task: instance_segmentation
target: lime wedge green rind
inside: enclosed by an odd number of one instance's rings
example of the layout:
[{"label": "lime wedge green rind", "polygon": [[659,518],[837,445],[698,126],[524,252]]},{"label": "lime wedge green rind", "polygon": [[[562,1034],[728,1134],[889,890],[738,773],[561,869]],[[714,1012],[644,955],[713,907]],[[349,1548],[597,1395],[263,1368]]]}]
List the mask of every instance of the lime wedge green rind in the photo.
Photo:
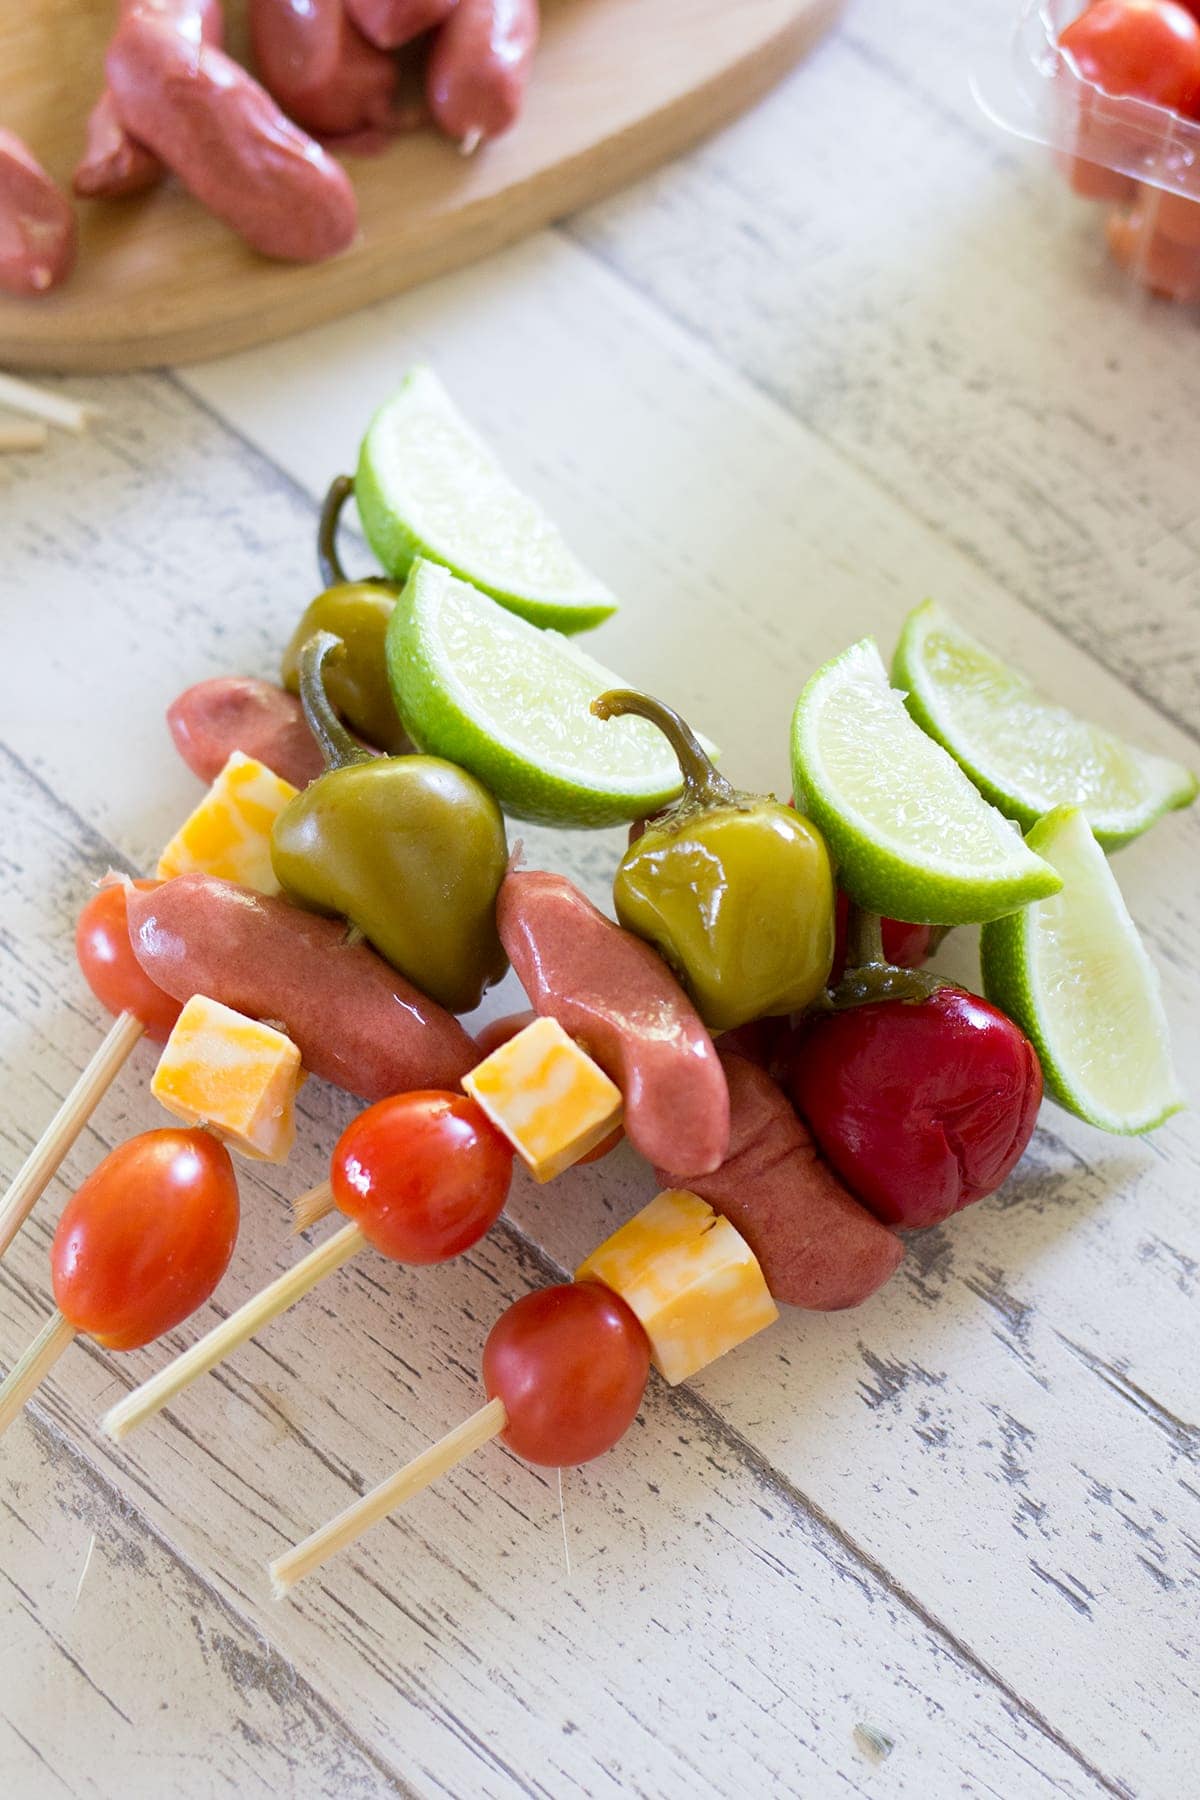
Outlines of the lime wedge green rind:
[{"label": "lime wedge green rind", "polygon": [[632,821],[669,803],[681,790],[680,768],[665,738],[647,721],[631,717],[605,722],[590,714],[590,701],[608,689],[629,685],[558,633],[541,630],[505,610],[436,563],[417,562],[389,620],[387,647],[389,673],[398,710],[418,748],[461,764],[489,787],[509,817],[556,826],[603,827]]},{"label": "lime wedge green rind", "polygon": [[893,663],[893,682],[906,693],[907,709],[922,729],[951,753],[986,798],[1026,830],[1058,805],[1080,806],[1101,844],[1110,851],[1138,836],[1167,811],[1190,805],[1198,793],[1197,777],[1183,765],[1144,750],[1044,699],[1025,676],[1008,666],[965,631],[934,601],[925,601],[906,620]]},{"label": "lime wedge green rind", "polygon": [[571,634],[596,626],[616,610],[613,594],[579,562],[537,504],[511,482],[480,437],[458,411],[434,372],[418,365],[375,415],[361,444],[354,494],[367,540],[386,570],[396,579],[404,579],[418,558],[436,562],[533,624]]},{"label": "lime wedge green rind", "polygon": [[865,638],[817,671],[797,701],[792,728],[792,773],[796,798],[824,833],[839,864],[839,881],[864,908],[911,921],[950,924],[980,922],[1010,913],[1059,887],[1059,875],[1027,848],[1016,828],[984,800],[954,760],[915,724],[892,688],[875,642]]},{"label": "lime wedge green rind", "polygon": [[1114,874],[1081,809],[1060,807],[1033,826],[1027,842],[1056,867],[1064,881],[1061,891],[1018,914],[986,925],[981,935],[981,962],[986,996],[1021,1025],[1039,1052],[1048,1093],[1069,1111],[1105,1131],[1126,1135],[1145,1134],[1184,1106],[1173,1065],[1159,977],[1126,906]]}]

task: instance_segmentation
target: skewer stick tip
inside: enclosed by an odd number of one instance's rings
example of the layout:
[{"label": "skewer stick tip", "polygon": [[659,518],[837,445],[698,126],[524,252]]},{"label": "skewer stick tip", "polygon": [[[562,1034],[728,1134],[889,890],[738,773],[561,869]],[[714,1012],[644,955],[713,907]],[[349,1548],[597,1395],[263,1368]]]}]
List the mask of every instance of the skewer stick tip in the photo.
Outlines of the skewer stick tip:
[{"label": "skewer stick tip", "polygon": [[324,1182],[301,1195],[292,1202],[292,1223],[291,1230],[293,1235],[301,1233],[316,1223],[335,1208],[330,1183]]},{"label": "skewer stick tip", "polygon": [[50,1314],[42,1328],[0,1386],[0,1436],[16,1417],[74,1338],[76,1329],[56,1310]]},{"label": "skewer stick tip", "polygon": [[284,1599],[292,1587],[371,1527],[504,1430],[508,1421],[503,1401],[495,1397],[394,1474],[268,1565],[273,1598]]}]

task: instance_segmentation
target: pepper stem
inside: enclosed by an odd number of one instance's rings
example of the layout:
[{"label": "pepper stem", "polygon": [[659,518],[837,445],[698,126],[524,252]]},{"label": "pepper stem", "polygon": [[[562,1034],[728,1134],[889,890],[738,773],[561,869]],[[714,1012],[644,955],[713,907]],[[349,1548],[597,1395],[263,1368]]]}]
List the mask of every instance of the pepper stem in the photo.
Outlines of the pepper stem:
[{"label": "pepper stem", "polygon": [[345,655],[345,646],[342,640],[329,631],[319,631],[305,641],[300,653],[299,664],[300,697],[306,719],[321,748],[328,769],[333,770],[374,759],[359,745],[338,717],[327,697],[324,682],[325,665],[334,657]]},{"label": "pepper stem", "polygon": [[847,958],[845,971],[839,984],[829,997],[829,1008],[836,1012],[882,1001],[902,1001],[917,1003],[927,999],[941,988],[952,985],[943,978],[922,969],[901,968],[888,962],[884,953],[881,917],[851,902],[847,927]]},{"label": "pepper stem", "polygon": [[354,477],[340,474],[332,480],[323,502],[318,526],[317,543],[317,559],[320,576],[325,589],[346,584],[354,580],[360,583],[381,584],[396,592],[396,587],[389,576],[376,573],[353,579],[348,575],[341,560],[337,545],[337,535],[343,510],[347,501],[354,494]]},{"label": "pepper stem", "polygon": [[857,969],[872,965],[881,965],[885,963],[881,916],[863,909],[857,902],[851,902],[847,925],[847,966]]},{"label": "pepper stem", "polygon": [[593,700],[590,709],[593,715],[603,720],[634,714],[649,721],[666,737],[679,762],[688,802],[705,806],[733,803],[739,798],[730,783],[718,772],[693,731],[676,711],[661,701],[631,690],[612,690]]},{"label": "pepper stem", "polygon": [[345,584],[348,579],[337,548],[337,531],[344,506],[354,490],[353,477],[340,475],[333,479],[323,502],[318,526],[317,557],[320,576],[325,588]]}]

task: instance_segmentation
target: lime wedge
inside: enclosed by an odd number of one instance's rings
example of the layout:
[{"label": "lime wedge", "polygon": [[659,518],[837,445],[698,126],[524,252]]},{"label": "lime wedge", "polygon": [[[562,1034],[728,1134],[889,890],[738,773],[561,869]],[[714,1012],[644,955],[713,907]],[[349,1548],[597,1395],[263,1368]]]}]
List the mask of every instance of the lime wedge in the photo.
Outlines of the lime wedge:
[{"label": "lime wedge", "polygon": [[1063,807],[1033,825],[1026,841],[1060,873],[1063,889],[1014,916],[986,925],[981,935],[981,959],[986,996],[1019,1023],[1038,1049],[1048,1092],[1068,1110],[1106,1131],[1127,1134],[1148,1132],[1182,1107],[1183,1100],[1173,1068],[1158,974],[1133,923],[1111,869],[1082,809]]},{"label": "lime wedge", "polygon": [[817,671],[799,697],[792,724],[792,775],[797,800],[825,834],[840,865],[839,881],[864,908],[909,921],[951,924],[979,922],[1004,915],[1058,889],[1061,879],[1026,847],[1016,828],[982,798],[954,760],[911,720],[900,694],[892,690],[876,644],[865,638]]},{"label": "lime wedge", "polygon": [[418,561],[393,611],[387,634],[388,665],[397,707],[418,747],[453,760],[479,777],[511,817],[558,826],[600,827],[630,821],[661,807],[681,791],[680,769],[664,737],[647,721],[628,716],[605,723],[590,714],[590,701],[610,688],[628,685],[560,634],[531,626],[434,563]]},{"label": "lime wedge", "polygon": [[1043,699],[1023,675],[1007,666],[961,628],[935,602],[927,601],[908,615],[892,668],[896,686],[907,691],[907,707],[920,726],[951,753],[979,788],[1001,811],[1027,829],[1059,804],[1080,806],[1103,847],[1113,849],[1142,833],[1165,811],[1188,805],[1197,796],[1197,778],[1181,765],[1143,750]]},{"label": "lime wedge", "polygon": [[398,390],[376,413],[362,442],[354,492],[364,530],[376,555],[390,575],[402,580],[418,557],[437,562],[531,623],[571,633],[594,627],[616,610],[614,595],[579,563],[541,509],[507,478],[484,443],[459,413],[435,373],[420,365],[409,372]]}]

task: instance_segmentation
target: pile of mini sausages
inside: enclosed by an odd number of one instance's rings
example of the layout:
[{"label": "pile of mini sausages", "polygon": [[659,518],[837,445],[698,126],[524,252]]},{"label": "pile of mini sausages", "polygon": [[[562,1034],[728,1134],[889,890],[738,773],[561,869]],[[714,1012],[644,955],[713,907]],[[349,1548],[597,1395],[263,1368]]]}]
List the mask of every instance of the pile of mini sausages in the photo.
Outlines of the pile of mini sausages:
[{"label": "pile of mini sausages", "polygon": [[[73,178],[74,194],[89,201],[116,202],[152,188],[169,173],[258,252],[270,258],[306,262],[332,257],[350,246],[359,227],[352,182],[330,150],[362,154],[385,146],[393,136],[430,121],[468,151],[511,128],[521,109],[539,33],[538,0],[247,0],[255,77],[226,53],[221,0],[119,0],[117,26],[104,62],[105,85],[87,122],[86,146]],[[25,297],[44,294],[66,279],[76,259],[76,221],[71,201],[17,135],[0,128],[0,288]],[[402,97],[417,74],[423,82],[424,100]]]}]

